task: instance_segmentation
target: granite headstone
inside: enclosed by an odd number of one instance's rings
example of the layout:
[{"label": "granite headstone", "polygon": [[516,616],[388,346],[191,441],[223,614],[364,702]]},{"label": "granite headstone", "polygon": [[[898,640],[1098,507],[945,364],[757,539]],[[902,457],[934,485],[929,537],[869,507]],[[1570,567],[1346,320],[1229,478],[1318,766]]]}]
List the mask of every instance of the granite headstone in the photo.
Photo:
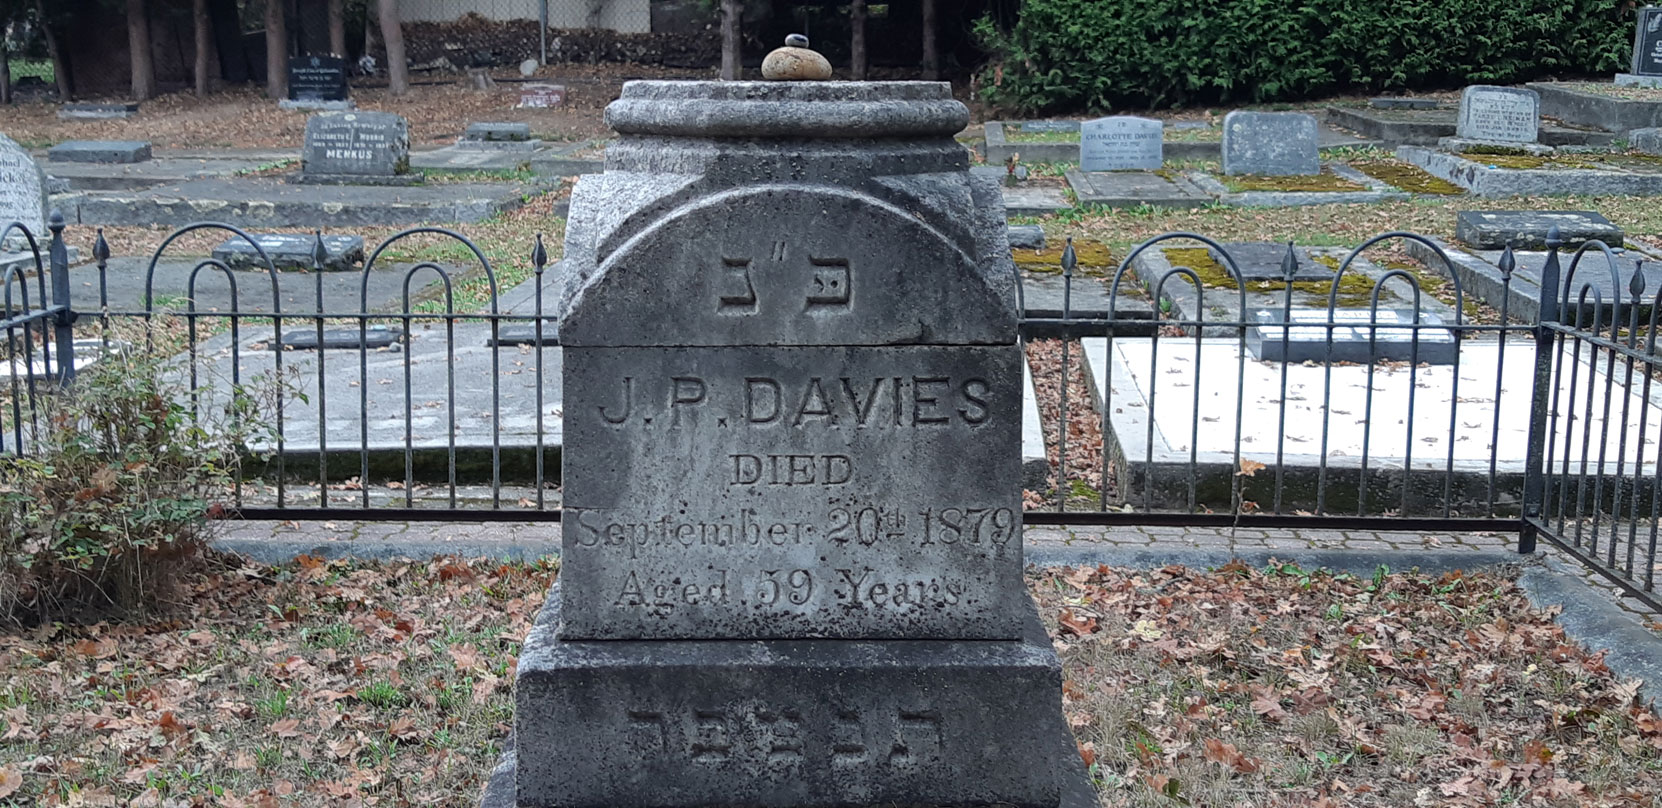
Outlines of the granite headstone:
[{"label": "granite headstone", "polygon": [[[7,136],[0,134],[0,227],[4,227],[15,221],[27,227],[42,250],[50,236],[46,228],[47,195],[45,174],[36,161],[18,144]],[[15,233],[6,238],[7,249],[26,246],[27,240]]]},{"label": "granite headstone", "polygon": [[290,57],[288,65],[288,83],[289,99],[299,101],[345,101],[349,95],[346,60],[337,56],[310,55]]},{"label": "granite headstone", "polygon": [[1163,164],[1163,126],[1162,121],[1132,116],[1111,116],[1083,122],[1080,126],[1081,170],[1089,172],[1127,170],[1158,170]]},{"label": "granite headstone", "polygon": [[566,243],[559,329],[565,359],[564,531],[561,575],[525,645],[516,679],[515,754],[494,779],[519,806],[807,806],[992,804],[1051,808],[1095,803],[1060,711],[1059,667],[1022,582],[1020,452],[1022,373],[1016,329],[1014,275],[996,182],[969,174],[966,151],[952,139],[969,117],[945,83],[628,82],[605,116],[621,137],[607,152],[607,170],[577,182]]},{"label": "granite headstone", "polygon": [[389,113],[358,111],[354,112],[329,112],[312,115],[307,122],[302,157],[301,180],[307,182],[362,182],[368,184],[395,181],[409,174],[409,143],[407,122],[400,116]]},{"label": "granite headstone", "polygon": [[1489,142],[1531,144],[1537,142],[1539,127],[1539,94],[1530,89],[1482,85],[1472,85],[1463,90],[1459,110],[1456,137],[1463,139]]},{"label": "granite headstone", "polygon": [[1222,166],[1226,175],[1267,175],[1274,176],[1318,174],[1320,170],[1317,120],[1309,114],[1289,112],[1263,112],[1236,110],[1225,116],[1223,127]]},{"label": "granite headstone", "polygon": [[1630,73],[1636,76],[1662,77],[1662,8],[1649,6],[1638,9]]}]

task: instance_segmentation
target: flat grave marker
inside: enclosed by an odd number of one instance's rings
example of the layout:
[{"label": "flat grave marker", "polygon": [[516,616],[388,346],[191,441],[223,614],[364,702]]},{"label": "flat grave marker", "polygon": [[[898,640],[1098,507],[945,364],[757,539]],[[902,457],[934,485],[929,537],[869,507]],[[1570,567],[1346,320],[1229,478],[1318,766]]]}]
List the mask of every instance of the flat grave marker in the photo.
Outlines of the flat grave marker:
[{"label": "flat grave marker", "polygon": [[48,149],[48,160],[55,162],[80,162],[126,164],[148,161],[152,155],[151,143],[144,141],[109,141],[75,140],[60,143]]},{"label": "flat grave marker", "polygon": [[[312,235],[265,233],[250,234],[277,270],[312,270],[314,266],[314,252],[317,238]],[[324,235],[322,239],[326,255],[323,265],[324,271],[340,271],[357,269],[363,261],[365,242],[362,236]],[[233,237],[217,245],[212,252],[212,257],[225,263],[233,269],[265,268],[258,250],[242,237]]]},{"label": "flat grave marker", "polygon": [[[1334,270],[1313,260],[1308,248],[1272,242],[1233,242],[1222,245],[1243,279],[1247,281],[1282,281],[1286,279],[1284,265],[1290,249],[1295,261],[1294,281],[1328,281],[1333,278]],[[1227,269],[1228,265],[1224,257],[1216,249],[1208,247],[1208,252],[1213,261]]]},{"label": "flat grave marker", "polygon": [[1565,246],[1575,247],[1589,240],[1599,240],[1612,247],[1623,246],[1624,232],[1602,215],[1593,211],[1458,211],[1455,235],[1458,241],[1476,249],[1502,249],[1510,244],[1516,250],[1544,250],[1546,237],[1551,229],[1558,228]]},{"label": "flat grave marker", "polygon": [[[1282,309],[1257,309],[1246,335],[1247,347],[1254,357],[1262,361],[1298,363],[1309,362],[1351,362],[1361,364],[1380,361],[1413,361],[1435,365],[1453,364],[1456,360],[1457,342],[1448,328],[1417,328],[1413,310],[1329,309],[1294,307],[1283,316]],[[1419,315],[1417,325],[1442,326],[1444,321],[1437,314],[1426,312]]]},{"label": "flat grave marker", "polygon": [[1225,116],[1223,128],[1222,160],[1225,175],[1250,174],[1276,176],[1316,174],[1320,172],[1318,126],[1315,117],[1303,113],[1283,112],[1259,112],[1236,110]]},{"label": "flat grave marker", "polygon": [[1132,116],[1110,116],[1083,122],[1080,126],[1080,169],[1086,172],[1133,170],[1158,170],[1163,164],[1162,136],[1163,126],[1162,121]]}]

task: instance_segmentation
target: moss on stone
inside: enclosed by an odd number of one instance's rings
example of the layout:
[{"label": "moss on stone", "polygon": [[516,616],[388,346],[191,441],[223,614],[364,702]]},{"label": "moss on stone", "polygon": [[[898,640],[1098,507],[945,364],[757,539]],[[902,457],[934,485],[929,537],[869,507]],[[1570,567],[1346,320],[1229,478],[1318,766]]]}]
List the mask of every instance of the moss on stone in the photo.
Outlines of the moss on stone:
[{"label": "moss on stone", "polygon": [[1239,175],[1223,175],[1220,180],[1230,192],[1272,191],[1277,192],[1343,192],[1366,191],[1367,187],[1336,175],[1325,166],[1320,174],[1283,176]]},{"label": "moss on stone", "polygon": [[[1075,255],[1077,260],[1076,273],[1092,277],[1109,277],[1117,265],[1109,248],[1100,241],[1075,239],[1074,243]],[[1058,273],[1062,272],[1061,261],[1065,246],[1065,241],[1061,244],[1053,244],[1042,250],[1017,249],[1012,251],[1012,256],[1019,269],[1037,273]]]},{"label": "moss on stone", "polygon": [[1437,177],[1409,163],[1394,162],[1363,162],[1351,164],[1354,168],[1371,177],[1408,192],[1435,195],[1460,195],[1466,191],[1459,186]]},{"label": "moss on stone", "polygon": [[[1173,267],[1186,267],[1193,270],[1205,288],[1235,290],[1241,287],[1227,268],[1213,259],[1208,248],[1165,248],[1164,254]],[[1374,284],[1371,278],[1359,272],[1348,272],[1338,280],[1338,304],[1341,308],[1367,306],[1370,302]],[[1279,280],[1248,280],[1245,285],[1246,292],[1264,294],[1285,293],[1288,284]],[[1332,294],[1333,281],[1308,280],[1292,282],[1292,290],[1319,295]],[[1313,255],[1313,260],[1337,271],[1338,260],[1327,255]],[[1175,277],[1167,280],[1167,286],[1173,283],[1187,283],[1182,277]]]}]

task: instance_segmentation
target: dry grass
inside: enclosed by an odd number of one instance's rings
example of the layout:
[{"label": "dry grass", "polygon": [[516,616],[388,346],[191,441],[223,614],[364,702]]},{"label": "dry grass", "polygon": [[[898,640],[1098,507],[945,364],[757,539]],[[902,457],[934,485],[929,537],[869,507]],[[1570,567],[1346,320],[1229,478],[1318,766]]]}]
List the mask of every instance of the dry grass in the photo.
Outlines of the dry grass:
[{"label": "dry grass", "polygon": [[1662,787],[1662,720],[1634,700],[1638,684],[1616,682],[1600,658],[1576,645],[1503,574],[1378,574],[1370,580],[1282,567],[1254,571],[1238,563],[1209,573],[1172,567],[1146,573],[1105,568],[1049,571],[1035,577],[1035,590],[1063,657],[1067,712],[1107,806],[1395,806],[1428,805],[1652,806]]}]

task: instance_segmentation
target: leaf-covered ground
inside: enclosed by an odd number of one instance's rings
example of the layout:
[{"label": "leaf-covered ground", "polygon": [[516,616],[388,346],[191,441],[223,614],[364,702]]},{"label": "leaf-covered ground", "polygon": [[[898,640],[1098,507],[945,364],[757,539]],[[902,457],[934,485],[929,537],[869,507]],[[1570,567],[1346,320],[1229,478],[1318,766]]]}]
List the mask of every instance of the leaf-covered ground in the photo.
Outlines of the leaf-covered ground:
[{"label": "leaf-covered ground", "polygon": [[1237,563],[1209,573],[1171,567],[1149,572],[1086,568],[1048,571],[1036,581],[1036,591],[1064,662],[1066,711],[1107,806],[1655,806],[1662,791],[1662,720],[1635,700],[1638,683],[1616,681],[1598,653],[1588,654],[1528,600],[1509,578],[1496,574],[1377,574],[1371,578],[1308,573],[1290,565],[1255,571]]},{"label": "leaf-covered ground", "polygon": [[[1662,788],[1662,721],[1635,703],[1636,685],[1615,681],[1598,658],[1575,646],[1502,575],[1381,575],[1368,579],[1234,565],[1216,571],[1083,569],[1036,572],[1030,579],[1065,663],[1064,705],[1107,806],[1651,805]],[[281,567],[232,564],[212,574],[169,616],[143,623],[0,630],[0,806],[472,806],[512,722],[511,680],[520,644],[555,573],[554,567],[453,560],[373,564],[306,560]]]}]

